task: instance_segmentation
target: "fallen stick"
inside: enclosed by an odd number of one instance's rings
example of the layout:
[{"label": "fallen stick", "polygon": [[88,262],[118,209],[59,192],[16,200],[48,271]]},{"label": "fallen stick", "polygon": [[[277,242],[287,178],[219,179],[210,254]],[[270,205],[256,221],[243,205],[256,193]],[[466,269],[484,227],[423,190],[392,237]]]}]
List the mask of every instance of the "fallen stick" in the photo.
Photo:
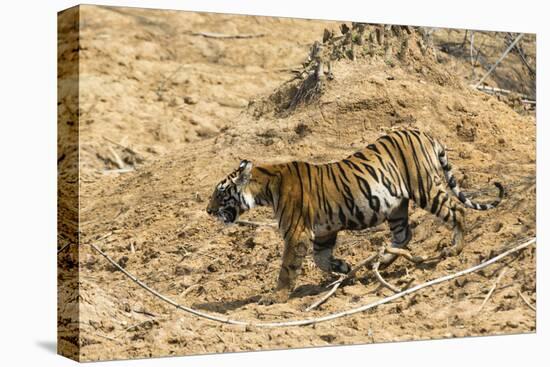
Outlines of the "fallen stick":
[{"label": "fallen stick", "polygon": [[106,175],[108,174],[121,173],[127,173],[135,171],[136,170],[132,167],[127,167],[125,168],[117,169],[103,170],[102,173]]},{"label": "fallen stick", "polygon": [[123,166],[125,166],[121,158],[120,157],[110,145],[108,148],[110,152],[113,157],[113,162],[117,165],[118,169],[122,169],[126,168]]},{"label": "fallen stick", "polygon": [[518,291],[518,293],[521,298],[529,308],[536,312],[536,308],[528,302],[528,301],[525,297],[521,292],[522,291]]},{"label": "fallen stick", "polygon": [[188,34],[195,36],[201,36],[206,38],[223,39],[241,39],[260,38],[265,36],[266,35],[262,33],[258,34],[237,34],[233,35],[217,33],[209,32],[193,32]]},{"label": "fallen stick", "polygon": [[333,286],[329,291],[325,293],[325,295],[305,309],[308,312],[322,304],[329,298],[333,295],[343,282],[354,277],[358,270],[367,265],[371,264],[375,260],[378,255],[374,254],[369,257],[361,262],[357,265],[347,274],[341,277],[336,281],[328,285],[328,287]]},{"label": "fallen stick", "polygon": [[476,88],[484,82],[487,77],[491,74],[507,55],[521,39],[522,38],[524,34],[520,33],[516,38],[509,46],[495,63],[490,69],[475,85]]},{"label": "fallen stick", "polygon": [[[532,75],[536,75],[536,73],[535,69],[531,67],[529,63],[527,61],[526,56],[519,44],[515,44],[515,49],[520,57],[522,61]],[[508,33],[509,39],[507,36],[507,42],[511,42],[513,38],[513,37],[512,33]]]},{"label": "fallen stick", "polygon": [[[471,87],[485,92],[494,93],[506,94],[507,95],[516,92],[514,92],[510,90],[498,88],[497,87],[483,86],[470,85]],[[533,99],[533,98],[527,95],[519,93],[516,93],[516,94],[522,98],[527,99]]]},{"label": "fallen stick", "polygon": [[466,275],[484,268],[494,263],[511,254],[521,250],[535,243],[536,237],[530,240],[486,261],[468,269],[423,283],[390,296],[368,304],[316,318],[303,319],[280,322],[265,322],[261,323],[248,321],[236,320],[207,313],[182,305],[163,295],[146,285],[111,258],[92,243],[90,246],[101,255],[115,267],[138,285],[153,295],[176,308],[184,311],[199,317],[218,322],[229,324],[262,328],[288,327],[309,325],[328,321],[362,312],[390,302],[424,288],[436,285],[455,278]]},{"label": "fallen stick", "polygon": [[235,223],[243,225],[246,225],[258,227],[264,226],[277,227],[277,224],[275,223],[266,223],[251,221],[238,219]]},{"label": "fallen stick", "polygon": [[380,263],[378,260],[373,266],[373,271],[379,283],[385,287],[391,290],[395,293],[397,293],[401,292],[401,290],[395,287],[386,281],[381,275],[378,270]]},{"label": "fallen stick", "polygon": [[[111,230],[110,232],[94,240],[95,241],[101,241],[111,236],[113,233]],[[68,248],[68,247],[73,243],[69,242],[66,244],[57,251],[57,254],[59,254]]]},{"label": "fallen stick", "polygon": [[500,280],[504,275],[506,273],[507,269],[503,269],[495,281],[493,285],[489,291],[487,295],[483,301],[477,312],[479,313],[483,308],[495,290]]},{"label": "fallen stick", "polygon": [[68,242],[68,243],[61,247],[57,252],[57,254],[59,254],[69,247],[71,244],[71,242]]},{"label": "fallen stick", "polygon": [[129,153],[139,157],[142,158],[141,154],[132,149],[127,146],[126,146],[114,141],[111,139],[104,136],[102,136],[105,140],[121,148]]}]

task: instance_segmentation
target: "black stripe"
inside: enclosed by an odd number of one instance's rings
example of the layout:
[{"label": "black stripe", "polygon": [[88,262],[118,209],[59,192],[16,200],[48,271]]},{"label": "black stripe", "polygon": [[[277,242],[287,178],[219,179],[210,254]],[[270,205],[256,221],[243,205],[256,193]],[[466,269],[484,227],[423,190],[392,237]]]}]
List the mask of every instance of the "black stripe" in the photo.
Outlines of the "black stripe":
[{"label": "black stripe", "polygon": [[341,206],[338,206],[339,211],[338,212],[338,216],[341,223],[341,224],[345,226],[346,224],[346,217]]},{"label": "black stripe", "polygon": [[419,202],[420,207],[424,209],[426,207],[427,203],[426,193],[424,183],[423,176],[423,172],[421,172],[421,165],[418,159],[417,153],[409,133],[406,135],[404,131],[403,134],[406,137],[410,144],[411,154],[412,152],[413,159],[417,172],[418,185],[418,189],[420,197],[420,204]]},{"label": "black stripe", "polygon": [[407,159],[406,161],[405,155],[400,145],[398,143],[397,145],[397,149],[400,155],[403,162],[405,172],[408,186],[407,189],[412,196],[413,200],[415,198],[414,191],[413,193],[412,188],[410,176],[408,168]]},{"label": "black stripe", "polygon": [[442,209],[446,204],[449,199],[449,197],[447,193],[444,193],[445,195],[441,202],[439,209],[437,211],[436,216],[440,217],[440,213]]},{"label": "black stripe", "polygon": [[344,159],[343,162],[344,163],[349,167],[352,169],[358,170],[358,171],[362,172],[361,168],[358,165],[351,161],[347,159]]},{"label": "black stripe", "polygon": [[306,167],[308,176],[309,188],[311,191],[312,189],[312,180],[310,166],[308,163],[304,163]]},{"label": "black stripe", "polygon": [[363,160],[367,160],[368,161],[367,157],[360,151],[357,152],[353,155],[358,158]]},{"label": "black stripe", "polygon": [[286,240],[290,230],[292,229],[292,226],[294,218],[295,211],[293,207],[292,214],[289,224],[288,222],[288,224],[284,234],[283,237]]},{"label": "black stripe", "polygon": [[[389,136],[386,136],[379,139],[379,141],[380,145],[384,148],[391,160],[396,166],[398,166],[397,162],[394,157],[390,149],[385,145],[383,141],[381,141],[382,139],[387,140],[389,141],[392,146],[396,149],[395,143],[392,140]],[[385,165],[384,168],[386,168]]]},{"label": "black stripe", "polygon": [[257,170],[271,177],[277,177],[277,175],[273,173],[272,173],[268,170],[266,168],[260,167],[255,167]]},{"label": "black stripe", "polygon": [[369,205],[374,212],[378,212],[380,208],[380,200],[377,196],[372,195],[370,186],[368,182],[368,181],[361,177],[356,175],[354,175],[358,183],[359,188],[363,195],[368,199],[369,203]]},{"label": "black stripe", "polygon": [[437,194],[433,200],[433,203],[431,208],[430,211],[434,215],[438,207],[439,203],[439,196],[444,192],[440,190],[439,190]]},{"label": "black stripe", "polygon": [[362,164],[373,178],[374,178],[376,182],[379,182],[378,177],[374,168],[371,166],[365,163],[362,163]]},{"label": "black stripe", "polygon": [[379,169],[380,177],[381,177],[381,181],[384,186],[387,189],[391,196],[396,197],[397,195],[397,191],[395,187],[390,181],[384,174],[382,171],[382,170]]},{"label": "black stripe", "polygon": [[345,178],[345,180],[349,182],[349,180],[345,172],[344,168],[342,168],[341,163],[342,162],[336,162],[336,166],[340,169],[339,170],[344,178]]},{"label": "black stripe", "polygon": [[418,141],[418,143],[424,156],[431,168],[433,170],[437,173],[438,169],[430,157],[427,151],[426,150],[421,138],[420,133],[417,131],[411,131],[411,135],[415,137]]}]

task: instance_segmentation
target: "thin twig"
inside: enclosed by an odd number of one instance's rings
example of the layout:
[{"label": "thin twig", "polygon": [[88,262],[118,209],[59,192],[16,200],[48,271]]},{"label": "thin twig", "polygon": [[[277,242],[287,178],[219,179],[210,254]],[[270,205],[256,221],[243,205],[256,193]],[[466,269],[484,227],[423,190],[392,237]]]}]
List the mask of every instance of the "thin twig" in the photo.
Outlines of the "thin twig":
[{"label": "thin twig", "polygon": [[374,254],[369,257],[361,262],[353,268],[350,272],[345,275],[341,276],[338,280],[328,285],[328,287],[332,286],[332,288],[327,292],[318,300],[306,308],[305,311],[310,311],[322,304],[329,298],[333,295],[343,282],[349,279],[354,278],[358,270],[367,265],[369,265],[375,260],[378,255]]},{"label": "thin twig", "polygon": [[124,169],[124,165],[125,166],[121,158],[111,146],[108,147],[108,148],[110,152],[113,157],[113,162],[117,165],[118,169]]},{"label": "thin twig", "polygon": [[[474,60],[473,56],[474,46],[474,36],[475,32],[473,31],[471,31],[470,38],[470,57],[472,68],[474,67]],[[471,71],[474,72],[474,71],[475,70]]]},{"label": "thin twig", "polygon": [[490,69],[475,85],[476,88],[483,83],[488,76],[493,72],[500,63],[507,55],[518,42],[520,41],[524,34],[520,33],[516,38],[509,46],[495,63]]},{"label": "thin twig", "polygon": [[521,97],[522,98],[528,99],[532,99],[534,98],[525,94],[517,93],[510,90],[493,87],[485,86],[479,86],[471,85],[471,87],[479,90],[485,92],[492,93],[504,94],[506,95],[514,93]]},{"label": "thin twig", "polygon": [[180,297],[184,297],[189,293],[196,288],[200,287],[200,284],[193,284],[186,288],[180,295]]},{"label": "thin twig", "polygon": [[266,226],[273,227],[277,227],[277,224],[273,222],[269,223],[259,222],[252,221],[239,219],[235,223],[243,225],[246,225],[258,227]]},{"label": "thin twig", "polygon": [[92,334],[109,340],[113,341],[117,343],[121,343],[120,341],[114,338],[100,333],[94,332]]},{"label": "thin twig", "polygon": [[102,173],[106,175],[108,174],[119,173],[127,173],[135,171],[136,170],[132,167],[127,167],[125,168],[117,169],[103,170]]},{"label": "thin twig", "polygon": [[126,146],[114,141],[111,139],[104,136],[102,136],[104,140],[105,140],[121,148],[129,153],[137,156],[142,157],[141,154],[132,149],[127,146]]},{"label": "thin twig", "polygon": [[521,292],[522,291],[518,291],[518,293],[521,298],[529,308],[536,312],[536,307],[535,307],[529,303],[529,302]]},{"label": "thin twig", "polygon": [[395,287],[386,281],[381,275],[378,270],[379,266],[380,266],[380,262],[376,262],[373,266],[373,271],[379,283],[385,287],[391,290],[395,293],[397,293],[401,292],[401,290]]},{"label": "thin twig", "polygon": [[[101,241],[107,238],[113,234],[113,233],[111,230],[110,232],[100,237],[93,241]],[[66,244],[57,251],[57,254],[59,254],[67,249],[67,248],[73,243],[69,242]]]},{"label": "thin twig", "polygon": [[71,244],[71,242],[69,242],[66,244],[57,251],[57,254],[59,254],[69,247]]},{"label": "thin twig", "polygon": [[191,32],[193,33],[188,33],[192,36],[201,36],[206,38],[223,39],[241,39],[260,38],[265,36],[266,35],[262,33],[258,34],[233,34],[235,35],[217,33],[209,32]]},{"label": "thin twig", "polygon": [[[536,71],[535,70],[528,62],[526,58],[526,56],[522,49],[519,44],[515,44],[515,49],[520,57],[522,61],[527,68],[530,73],[534,76],[536,75]],[[513,39],[513,35],[510,33],[508,33],[509,39],[507,36],[507,42],[509,42]]]},{"label": "thin twig", "polygon": [[495,290],[500,280],[504,275],[507,271],[508,269],[504,268],[506,269],[503,269],[495,281],[478,310],[477,312],[479,313],[483,308]]}]

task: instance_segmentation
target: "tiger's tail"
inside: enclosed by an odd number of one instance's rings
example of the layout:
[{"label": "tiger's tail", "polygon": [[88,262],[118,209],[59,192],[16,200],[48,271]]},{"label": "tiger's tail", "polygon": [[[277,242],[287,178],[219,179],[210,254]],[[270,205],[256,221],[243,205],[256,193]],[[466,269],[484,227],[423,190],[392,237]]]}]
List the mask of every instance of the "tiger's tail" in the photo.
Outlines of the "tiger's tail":
[{"label": "tiger's tail", "polygon": [[494,201],[490,203],[486,204],[480,204],[472,201],[468,198],[461,192],[457,182],[452,172],[452,168],[450,163],[448,162],[447,155],[444,148],[440,146],[439,154],[438,155],[439,161],[444,172],[446,181],[448,185],[451,189],[453,193],[466,207],[477,210],[486,210],[494,208],[499,205],[503,198],[505,194],[505,190],[501,183],[497,182],[494,182],[494,185],[498,188],[499,192],[499,197]]}]

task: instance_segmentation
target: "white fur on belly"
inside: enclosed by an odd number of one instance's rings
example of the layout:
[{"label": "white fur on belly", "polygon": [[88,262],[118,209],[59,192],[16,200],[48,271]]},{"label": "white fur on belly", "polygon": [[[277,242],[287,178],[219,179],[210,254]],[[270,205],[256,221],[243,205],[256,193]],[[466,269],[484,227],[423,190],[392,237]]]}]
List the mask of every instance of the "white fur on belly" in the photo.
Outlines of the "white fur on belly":
[{"label": "white fur on belly", "polygon": [[243,197],[245,201],[245,202],[250,209],[252,209],[255,205],[255,200],[251,193],[245,192],[243,193]]}]

